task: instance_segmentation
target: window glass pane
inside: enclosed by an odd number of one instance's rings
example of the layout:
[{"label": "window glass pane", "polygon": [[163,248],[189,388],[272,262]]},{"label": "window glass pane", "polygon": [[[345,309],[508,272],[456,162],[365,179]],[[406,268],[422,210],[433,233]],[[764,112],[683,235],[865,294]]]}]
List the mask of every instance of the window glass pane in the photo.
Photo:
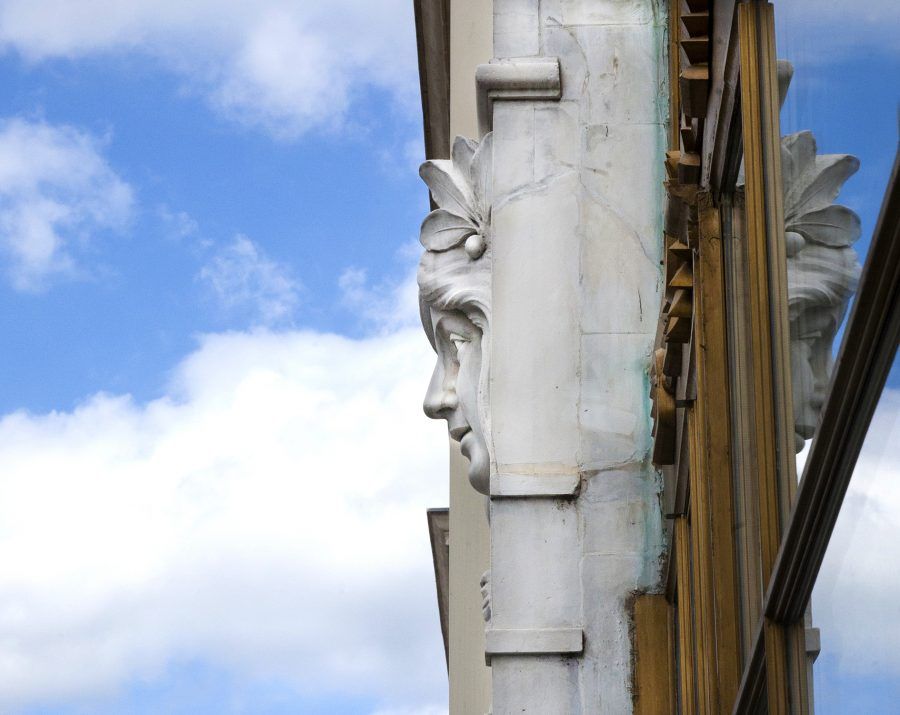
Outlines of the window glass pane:
[{"label": "window glass pane", "polygon": [[896,40],[898,12],[895,2],[861,3],[855,0],[775,0],[776,42],[784,98],[781,115],[782,149],[789,308],[791,327],[791,364],[796,449],[805,453],[815,430],[846,318],[891,169],[897,138],[897,101],[900,96],[900,45]]},{"label": "window glass pane", "polygon": [[[812,625],[818,629],[821,651],[813,668],[815,707],[819,715],[854,713],[896,713],[900,707],[900,556],[900,431],[900,360],[895,360],[886,388],[881,398],[857,464],[812,596]],[[807,648],[815,642],[809,638]]]}]

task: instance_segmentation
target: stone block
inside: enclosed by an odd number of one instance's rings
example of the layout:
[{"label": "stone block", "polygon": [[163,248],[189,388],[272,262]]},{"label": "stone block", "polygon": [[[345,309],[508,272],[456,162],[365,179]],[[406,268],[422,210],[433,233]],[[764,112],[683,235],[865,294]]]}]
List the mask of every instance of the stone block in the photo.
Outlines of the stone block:
[{"label": "stone block", "polygon": [[579,261],[580,243],[576,230],[578,211],[578,183],[574,171],[536,183],[494,208],[492,373],[490,388],[494,453],[498,471],[522,474],[530,471],[561,474],[577,472],[579,372]]},{"label": "stone block", "polygon": [[492,663],[493,679],[493,715],[521,715],[525,713],[536,715],[581,715],[582,709],[579,682],[579,661],[575,658],[556,656],[505,656],[494,658]]},{"label": "stone block", "polygon": [[511,195],[531,185],[534,180],[534,105],[530,102],[499,102],[494,105],[494,129],[493,134],[494,154],[492,184],[494,211],[495,216],[497,209]]},{"label": "stone block", "polygon": [[584,333],[652,334],[656,330],[662,290],[662,270],[656,241],[644,241],[613,208],[591,201],[582,202],[582,229],[585,235],[582,250],[582,277],[580,287],[583,308],[580,317],[581,328]]},{"label": "stone block", "polygon": [[579,161],[580,152],[578,106],[575,102],[559,102],[536,106],[534,120],[534,135],[535,177],[549,177],[575,168]]},{"label": "stone block", "polygon": [[617,25],[545,26],[543,33],[543,54],[559,57],[562,76],[562,100],[579,100],[582,104],[582,116],[588,124],[664,124],[668,117],[667,94],[667,78],[660,53],[663,28],[650,24],[640,25]]},{"label": "stone block", "polygon": [[534,498],[530,499],[493,499],[491,507],[491,525],[492,529],[491,560],[492,629],[542,629],[581,628],[580,558],[581,554],[578,514],[573,500]]},{"label": "stone block", "polygon": [[651,507],[641,494],[635,498],[627,500],[613,500],[582,504],[581,513],[584,526],[584,539],[583,546],[585,553],[613,555],[639,555],[645,553],[645,529],[648,513]]},{"label": "stone block", "polygon": [[541,20],[545,23],[556,23],[568,26],[591,25],[662,24],[666,19],[664,13],[660,12],[658,0],[604,0],[600,2],[593,0],[545,0],[541,4]]},{"label": "stone block", "polygon": [[581,465],[584,470],[601,470],[644,461],[650,450],[649,387],[647,370],[654,337],[650,334],[588,334],[582,338],[581,361],[582,392],[579,407],[579,420],[581,428]]},{"label": "stone block", "polygon": [[533,56],[539,53],[540,24],[539,15],[539,0],[494,0],[493,32],[494,36],[494,57],[499,58],[508,58]]},{"label": "stone block", "polygon": [[662,228],[661,211],[647,208],[662,206],[664,191],[664,167],[660,159],[665,150],[666,134],[663,125],[649,124],[627,125],[585,125],[582,130],[580,157],[583,169],[582,180],[593,201],[612,210],[619,221],[640,239],[643,249],[654,263],[658,263],[662,255]]}]

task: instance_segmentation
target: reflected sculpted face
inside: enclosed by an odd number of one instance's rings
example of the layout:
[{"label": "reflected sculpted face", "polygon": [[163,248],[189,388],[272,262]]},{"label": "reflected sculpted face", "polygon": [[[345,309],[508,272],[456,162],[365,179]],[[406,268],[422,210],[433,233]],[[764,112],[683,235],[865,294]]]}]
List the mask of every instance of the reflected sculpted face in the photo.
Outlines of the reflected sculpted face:
[{"label": "reflected sculpted face", "polygon": [[791,326],[791,357],[792,387],[795,423],[795,448],[798,452],[803,448],[804,442],[814,436],[828,385],[833,365],[831,351],[836,329],[831,311],[808,310],[801,320],[794,321]]},{"label": "reflected sculpted face", "polygon": [[490,458],[483,427],[486,423],[484,415],[482,393],[484,380],[483,331],[462,312],[430,309],[437,356],[434,372],[425,397],[424,410],[430,418],[447,420],[449,435],[460,444],[461,453],[469,460],[469,479],[474,488],[484,494],[489,494]]},{"label": "reflected sculpted face", "polygon": [[861,270],[853,246],[861,232],[859,217],[847,207],[836,204],[835,200],[844,182],[859,168],[857,158],[844,154],[819,155],[812,132],[802,131],[782,138],[782,165],[784,182],[785,242],[787,264],[792,390],[795,424],[795,449],[800,452],[806,440],[814,436],[825,399],[833,365],[832,350],[836,334],[856,285]]}]

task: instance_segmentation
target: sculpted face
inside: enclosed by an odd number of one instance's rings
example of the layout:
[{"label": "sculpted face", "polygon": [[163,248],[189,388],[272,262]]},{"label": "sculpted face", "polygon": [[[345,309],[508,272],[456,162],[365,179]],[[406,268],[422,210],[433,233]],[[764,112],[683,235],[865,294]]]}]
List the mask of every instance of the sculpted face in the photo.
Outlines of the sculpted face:
[{"label": "sculpted face", "polygon": [[458,136],[454,142],[451,159],[426,161],[419,172],[430,189],[436,208],[423,220],[420,239],[425,250],[419,263],[418,280],[423,326],[437,354],[436,366],[424,402],[425,413],[431,418],[447,420],[450,437],[460,443],[461,452],[469,461],[469,480],[478,492],[489,494],[490,470],[490,436],[487,399],[490,349],[491,244],[490,240],[492,140],[490,133],[479,143]]},{"label": "sculpted face", "polygon": [[485,424],[482,395],[484,379],[483,332],[463,312],[435,309],[430,310],[437,355],[436,365],[425,397],[424,408],[429,418],[446,420],[451,438],[458,442],[462,453],[469,461],[469,480],[474,488],[484,494],[489,494],[490,457],[483,428]]}]

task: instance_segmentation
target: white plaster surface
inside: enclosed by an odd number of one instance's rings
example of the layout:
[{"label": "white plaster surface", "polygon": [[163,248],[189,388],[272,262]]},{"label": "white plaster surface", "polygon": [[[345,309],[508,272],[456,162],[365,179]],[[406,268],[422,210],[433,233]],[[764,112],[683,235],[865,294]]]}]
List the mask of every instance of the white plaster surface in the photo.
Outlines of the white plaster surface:
[{"label": "white plaster surface", "polygon": [[657,587],[662,538],[658,475],[649,463],[650,429],[647,372],[660,300],[661,216],[667,89],[665,17],[660,0],[495,0],[494,57],[559,57],[562,83],[561,101],[494,103],[493,311],[492,366],[490,392],[495,474],[514,474],[524,495],[529,474],[540,484],[565,476],[580,480],[580,492],[568,498],[493,496],[491,508],[492,628],[505,630],[584,629],[583,655],[497,655],[493,657],[493,713],[598,714],[625,715],[631,711],[631,655],[627,603],[633,592]]}]

